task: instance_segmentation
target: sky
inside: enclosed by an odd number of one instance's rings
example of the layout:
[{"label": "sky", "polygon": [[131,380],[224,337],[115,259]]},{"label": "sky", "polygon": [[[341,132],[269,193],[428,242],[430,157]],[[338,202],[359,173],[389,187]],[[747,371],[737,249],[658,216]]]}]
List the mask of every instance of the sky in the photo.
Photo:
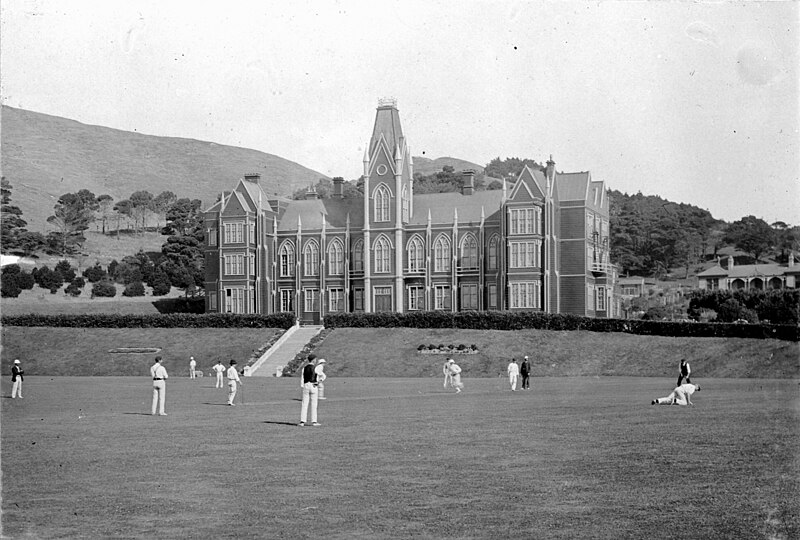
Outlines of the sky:
[{"label": "sky", "polygon": [[[552,155],[559,172],[588,171],[612,189],[696,205],[729,222],[749,215],[800,226],[800,180],[798,68],[800,2],[576,1],[314,1],[216,2],[3,0],[0,4],[0,97],[5,105],[151,135],[184,137],[255,149],[289,159],[329,176],[359,177],[379,98],[397,98],[402,125],[413,155],[433,158],[449,156],[484,165],[496,157],[531,158],[543,163]],[[221,189],[237,179],[220,179]]]}]

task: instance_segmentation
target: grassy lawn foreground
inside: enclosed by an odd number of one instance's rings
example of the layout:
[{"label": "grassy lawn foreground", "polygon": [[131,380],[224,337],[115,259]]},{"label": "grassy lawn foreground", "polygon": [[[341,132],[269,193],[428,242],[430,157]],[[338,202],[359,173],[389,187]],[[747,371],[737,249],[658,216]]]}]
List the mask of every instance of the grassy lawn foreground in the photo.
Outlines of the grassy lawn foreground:
[{"label": "grassy lawn foreground", "polygon": [[[439,379],[330,378],[320,408],[321,428],[298,428],[299,398],[297,378],[252,378],[245,380],[245,405],[225,407],[225,390],[215,390],[211,379],[169,381],[166,418],[149,416],[150,382],[147,377],[27,377],[22,400],[2,399],[3,535],[13,538],[409,538],[795,538],[799,537],[798,385],[796,380],[706,379],[693,407],[650,406],[650,399],[668,394],[674,381],[670,378],[616,377],[535,378],[532,391],[511,393],[502,378],[465,379],[466,389],[460,396],[442,390]],[[3,397],[11,392],[7,376],[2,381]]]}]

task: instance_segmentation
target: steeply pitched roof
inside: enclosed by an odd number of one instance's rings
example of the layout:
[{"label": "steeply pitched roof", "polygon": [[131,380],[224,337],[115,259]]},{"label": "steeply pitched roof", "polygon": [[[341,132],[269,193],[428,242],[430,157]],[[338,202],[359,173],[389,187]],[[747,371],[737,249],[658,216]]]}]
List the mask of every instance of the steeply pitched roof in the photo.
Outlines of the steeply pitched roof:
[{"label": "steeply pitched roof", "polygon": [[590,176],[590,172],[579,172],[575,173],[556,173],[555,183],[557,187],[560,201],[587,201]]},{"label": "steeply pitched roof", "polygon": [[756,264],[754,265],[736,265],[728,271],[728,277],[733,278],[741,277],[741,278],[758,276],[765,277],[782,276],[787,268],[787,267],[776,264]]},{"label": "steeply pitched roof", "polygon": [[294,200],[290,201],[278,224],[279,231],[296,231],[300,218],[302,230],[317,230],[322,228],[322,223],[324,218],[326,228],[345,228],[349,212],[351,229],[363,227],[363,198],[346,198],[344,199],[326,199]]},{"label": "steeply pitched roof", "polygon": [[459,223],[480,223],[482,209],[486,220],[499,209],[502,201],[502,190],[487,190],[485,191],[477,191],[470,195],[464,195],[458,192],[441,193],[414,195],[414,213],[409,223],[413,225],[427,224],[428,212],[430,211],[432,224],[449,223],[453,223],[454,211],[457,207]]},{"label": "steeply pitched roof", "polygon": [[720,265],[716,265],[696,275],[698,278],[711,277],[724,277],[728,275],[726,270],[719,266]]}]

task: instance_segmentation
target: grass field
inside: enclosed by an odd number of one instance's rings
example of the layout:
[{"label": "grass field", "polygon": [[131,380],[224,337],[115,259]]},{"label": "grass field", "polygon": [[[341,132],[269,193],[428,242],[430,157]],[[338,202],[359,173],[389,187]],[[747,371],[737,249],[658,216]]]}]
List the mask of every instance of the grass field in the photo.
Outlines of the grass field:
[{"label": "grass field", "polygon": [[[3,538],[560,538],[799,538],[798,385],[796,380],[706,379],[693,407],[650,406],[650,399],[668,394],[674,379],[634,377],[535,378],[531,392],[509,392],[502,378],[465,379],[464,394],[444,392],[438,379],[330,378],[326,386],[327,401],[320,401],[320,428],[297,428],[300,404],[296,378],[251,378],[244,381],[245,403],[226,407],[224,390],[214,390],[211,379],[169,379],[166,417],[149,416],[151,384],[147,377],[27,377],[22,400],[2,399]],[[8,378],[2,379],[2,396],[10,395]]]}]

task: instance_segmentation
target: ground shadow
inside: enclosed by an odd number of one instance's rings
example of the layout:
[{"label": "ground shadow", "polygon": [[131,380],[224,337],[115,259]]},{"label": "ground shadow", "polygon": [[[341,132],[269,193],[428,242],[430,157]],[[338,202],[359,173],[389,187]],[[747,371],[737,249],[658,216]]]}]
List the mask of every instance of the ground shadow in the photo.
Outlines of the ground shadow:
[{"label": "ground shadow", "polygon": [[151,416],[151,413],[141,412],[126,412],[121,414],[128,415],[136,415]]},{"label": "ground shadow", "polygon": [[283,425],[284,425],[296,427],[298,424],[295,422],[275,421],[265,421],[262,423],[266,424]]},{"label": "ground shadow", "polygon": [[194,297],[188,297],[166,298],[160,299],[152,302],[152,305],[157,309],[159,313],[165,314],[174,313],[186,313],[201,314],[205,312],[205,300],[204,296],[196,296]]}]

